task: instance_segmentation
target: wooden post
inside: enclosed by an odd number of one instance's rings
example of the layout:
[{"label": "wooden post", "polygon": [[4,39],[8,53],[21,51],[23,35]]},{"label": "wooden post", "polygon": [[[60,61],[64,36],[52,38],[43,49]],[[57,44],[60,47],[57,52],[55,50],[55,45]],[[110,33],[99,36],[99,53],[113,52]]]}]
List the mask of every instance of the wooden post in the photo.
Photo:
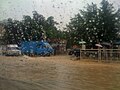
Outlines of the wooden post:
[{"label": "wooden post", "polygon": [[82,54],[82,50],[80,49],[80,61],[82,59],[82,55],[81,54]]},{"label": "wooden post", "polygon": [[98,60],[101,60],[101,50],[102,49],[98,48]]}]

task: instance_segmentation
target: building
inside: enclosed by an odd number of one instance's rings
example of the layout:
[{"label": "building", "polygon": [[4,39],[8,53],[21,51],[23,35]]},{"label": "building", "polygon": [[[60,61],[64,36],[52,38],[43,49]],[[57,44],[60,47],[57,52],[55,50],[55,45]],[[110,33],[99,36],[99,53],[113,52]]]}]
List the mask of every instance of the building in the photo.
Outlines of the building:
[{"label": "building", "polygon": [[51,39],[53,40],[49,40],[51,41],[49,42],[54,49],[55,50],[55,54],[65,54],[66,52],[66,50],[67,40],[63,39]]}]

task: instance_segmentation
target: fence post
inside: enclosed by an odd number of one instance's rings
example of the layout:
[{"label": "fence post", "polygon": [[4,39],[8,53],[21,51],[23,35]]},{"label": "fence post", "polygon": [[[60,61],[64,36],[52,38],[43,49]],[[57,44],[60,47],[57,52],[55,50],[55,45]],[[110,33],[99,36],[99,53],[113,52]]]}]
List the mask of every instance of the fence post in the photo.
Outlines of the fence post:
[{"label": "fence post", "polygon": [[98,60],[101,60],[101,49],[98,49]]},{"label": "fence post", "polygon": [[113,49],[111,49],[110,52],[110,60],[114,59],[113,58]]},{"label": "fence post", "polygon": [[108,60],[108,50],[107,49],[105,50],[106,60]]},{"label": "fence post", "polygon": [[82,54],[82,50],[80,49],[80,61],[82,59],[82,55],[81,54]]}]

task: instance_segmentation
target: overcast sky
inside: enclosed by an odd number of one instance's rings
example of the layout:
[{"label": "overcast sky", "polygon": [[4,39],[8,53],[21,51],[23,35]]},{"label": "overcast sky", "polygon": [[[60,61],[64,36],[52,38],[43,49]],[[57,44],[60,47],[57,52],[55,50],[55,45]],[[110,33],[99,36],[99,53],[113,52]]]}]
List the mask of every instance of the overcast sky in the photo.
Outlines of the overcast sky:
[{"label": "overcast sky", "polygon": [[[62,24],[66,25],[66,22],[69,22],[70,18],[71,17],[72,17],[77,13],[78,13],[80,9],[83,9],[84,5],[85,7],[87,3],[91,4],[89,3],[93,2],[99,5],[101,1],[102,0],[0,0],[0,20],[7,19],[7,18],[11,18],[19,20],[21,20],[23,15],[28,15],[32,16],[32,11],[36,10],[39,13],[45,16],[46,18],[50,16],[54,16],[54,19],[58,21],[59,22],[64,22],[59,25],[63,26]],[[120,0],[107,0],[112,3],[113,3],[116,9],[119,7],[120,7]]]}]

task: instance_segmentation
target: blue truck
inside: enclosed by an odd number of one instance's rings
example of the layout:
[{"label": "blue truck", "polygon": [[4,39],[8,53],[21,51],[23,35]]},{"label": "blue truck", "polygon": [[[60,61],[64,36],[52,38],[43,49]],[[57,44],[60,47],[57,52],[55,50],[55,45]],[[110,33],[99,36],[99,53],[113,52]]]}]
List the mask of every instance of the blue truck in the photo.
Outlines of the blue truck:
[{"label": "blue truck", "polygon": [[27,55],[36,55],[45,56],[49,56],[53,54],[54,54],[54,50],[48,42],[44,41],[25,41],[21,43],[21,53]]}]

